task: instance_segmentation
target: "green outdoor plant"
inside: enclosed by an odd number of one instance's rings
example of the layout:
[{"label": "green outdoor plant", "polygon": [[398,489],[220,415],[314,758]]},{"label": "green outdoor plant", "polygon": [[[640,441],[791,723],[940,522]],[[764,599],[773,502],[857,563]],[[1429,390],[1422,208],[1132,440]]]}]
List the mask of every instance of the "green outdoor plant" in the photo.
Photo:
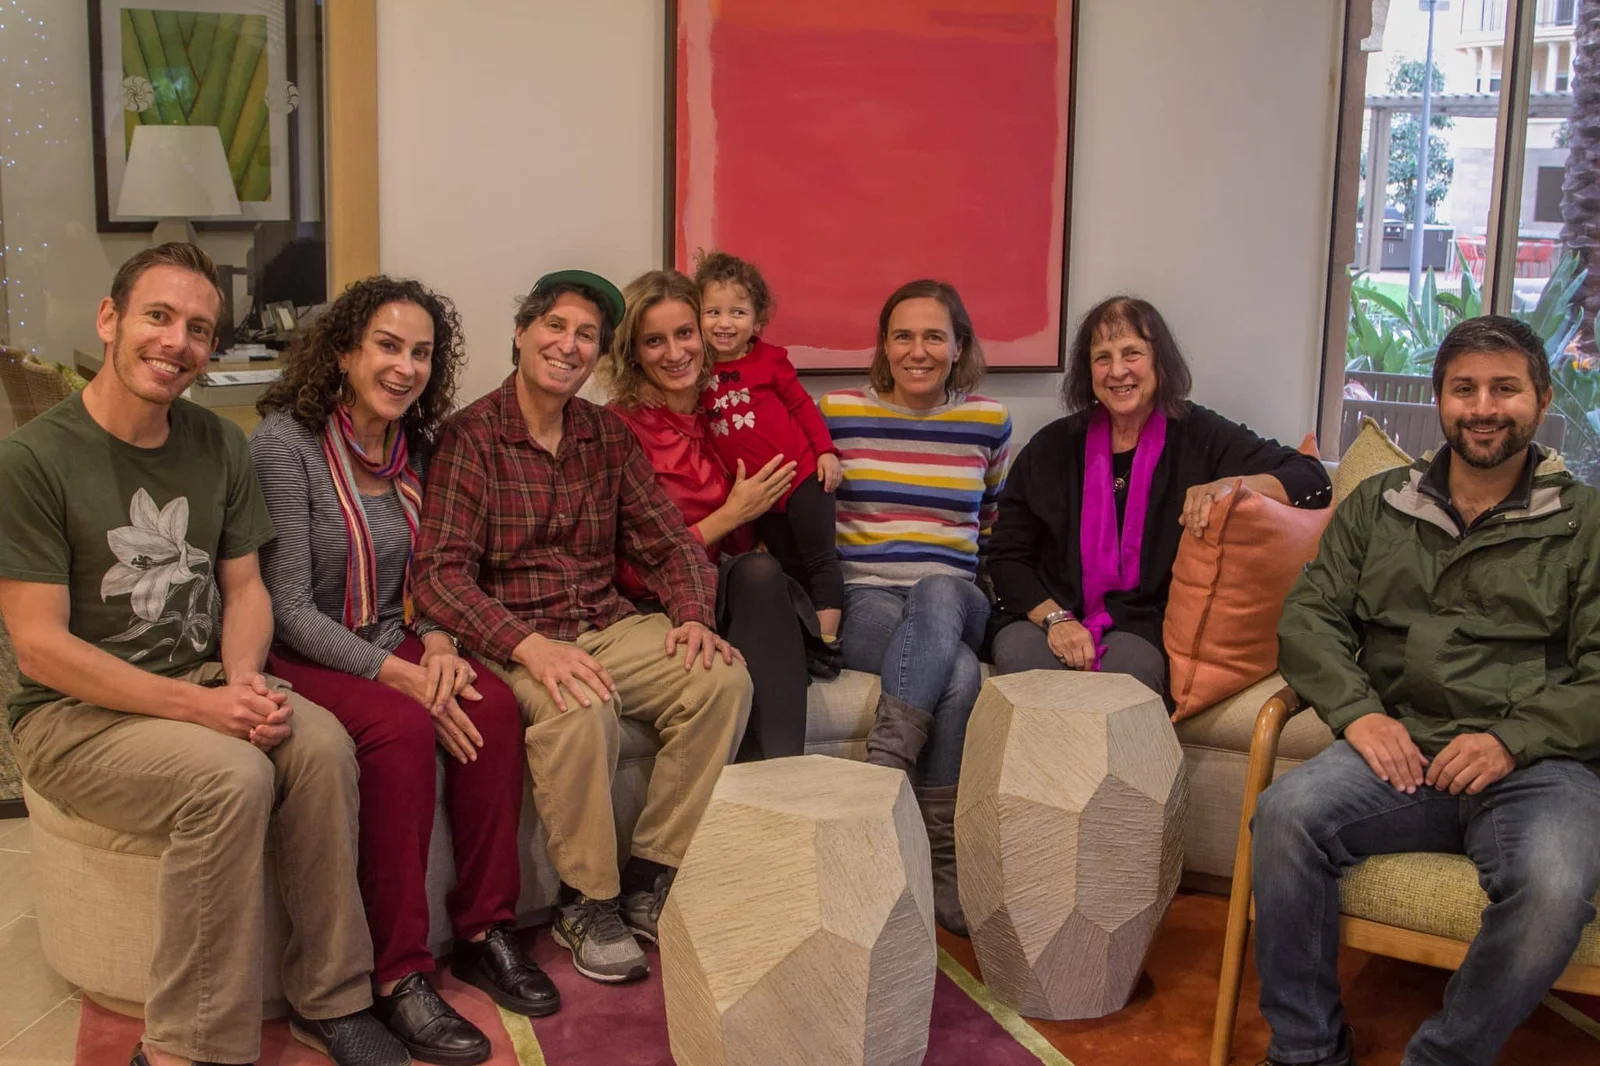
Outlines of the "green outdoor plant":
[{"label": "green outdoor plant", "polygon": [[[1433,270],[1427,273],[1418,298],[1406,297],[1404,303],[1381,288],[1363,271],[1352,279],[1351,312],[1347,340],[1347,370],[1430,376],[1439,344],[1457,322],[1483,314],[1481,289],[1463,260],[1458,291],[1440,291]],[[1563,255],[1532,308],[1514,313],[1541,337],[1550,360],[1553,393],[1552,408],[1566,418],[1568,426],[1563,452],[1580,474],[1600,473],[1600,358],[1582,353],[1576,343],[1585,317],[1577,301],[1587,276],[1577,255]],[[1600,317],[1590,325],[1600,326]]]},{"label": "green outdoor plant", "polygon": [[[1364,335],[1358,344],[1347,340],[1347,370],[1378,370],[1381,361],[1385,372],[1422,375],[1431,373],[1433,358],[1445,335],[1459,321],[1482,314],[1481,291],[1469,269],[1462,269],[1458,292],[1440,292],[1434,272],[1431,268],[1425,276],[1418,299],[1408,296],[1404,305],[1380,289],[1363,272],[1352,281],[1352,338],[1356,335],[1355,322],[1358,305],[1365,305],[1360,313],[1374,328],[1373,347],[1367,347],[1368,338]],[[1399,352],[1389,350],[1384,340],[1386,333],[1394,336],[1399,346]]]},{"label": "green outdoor plant", "polygon": [[1412,346],[1408,336],[1402,331],[1397,331],[1385,315],[1372,313],[1368,308],[1373,301],[1371,292],[1359,297],[1353,290],[1351,309],[1351,319],[1347,337],[1347,370],[1368,371],[1398,374],[1414,373],[1411,363]]}]

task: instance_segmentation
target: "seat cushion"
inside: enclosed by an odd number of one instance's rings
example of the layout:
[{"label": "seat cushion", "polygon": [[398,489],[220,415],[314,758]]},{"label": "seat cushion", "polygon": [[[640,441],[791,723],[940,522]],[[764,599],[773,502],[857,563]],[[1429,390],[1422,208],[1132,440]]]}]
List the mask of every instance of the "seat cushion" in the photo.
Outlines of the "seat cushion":
[{"label": "seat cushion", "polygon": [[[1206,748],[1249,755],[1256,719],[1264,704],[1285,684],[1280,674],[1274,674],[1195,716],[1177,723],[1175,727],[1178,738],[1185,747]],[[1294,716],[1285,727],[1280,740],[1278,755],[1280,760],[1304,761],[1329,745],[1334,739],[1330,730],[1313,711],[1307,710]]]},{"label": "seat cushion", "polygon": [[1335,506],[1343,500],[1355,487],[1368,478],[1393,468],[1410,465],[1412,459],[1390,439],[1370,416],[1362,415],[1360,422],[1361,428],[1349,447],[1340,458],[1339,465],[1333,476]]},{"label": "seat cushion", "polygon": [[845,669],[832,681],[813,681],[807,690],[807,717],[806,742],[808,752],[815,745],[840,743],[864,738],[871,727],[880,690],[880,679],[876,675]]},{"label": "seat cushion", "polygon": [[[1476,938],[1488,899],[1480,886],[1474,864],[1464,854],[1404,853],[1370,857],[1346,872],[1341,881],[1341,912],[1348,916],[1464,942]],[[1572,962],[1600,966],[1600,917],[1585,928]]]}]

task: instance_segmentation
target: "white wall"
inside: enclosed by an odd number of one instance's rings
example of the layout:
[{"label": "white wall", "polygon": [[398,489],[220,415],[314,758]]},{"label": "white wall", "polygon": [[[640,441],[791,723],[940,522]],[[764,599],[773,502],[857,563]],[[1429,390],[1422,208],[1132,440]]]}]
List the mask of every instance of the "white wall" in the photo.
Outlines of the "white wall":
[{"label": "white wall", "polygon": [[[1194,368],[1197,400],[1294,444],[1313,425],[1320,363],[1342,9],[1337,0],[1206,0],[1082,0],[1068,311],[1075,318],[1105,294],[1128,289],[1151,299],[1167,315]],[[482,0],[442,10],[426,0],[382,0],[379,15],[381,257],[385,271],[417,275],[458,301],[473,359],[461,391],[464,402],[489,389],[508,372],[511,304],[541,271],[584,265],[621,281],[662,262],[663,5],[647,0]],[[984,391],[1010,404],[1019,432],[1028,434],[1054,416],[1058,375],[991,376]],[[852,379],[810,378],[816,392]]]},{"label": "white wall", "polygon": [[556,268],[583,267],[622,283],[662,261],[664,5],[646,0],[477,0],[445,9],[432,0],[382,0],[378,26],[381,267],[388,273],[416,276],[456,301],[473,358],[458,398],[463,404],[489,390],[509,373],[513,307],[541,274]]}]

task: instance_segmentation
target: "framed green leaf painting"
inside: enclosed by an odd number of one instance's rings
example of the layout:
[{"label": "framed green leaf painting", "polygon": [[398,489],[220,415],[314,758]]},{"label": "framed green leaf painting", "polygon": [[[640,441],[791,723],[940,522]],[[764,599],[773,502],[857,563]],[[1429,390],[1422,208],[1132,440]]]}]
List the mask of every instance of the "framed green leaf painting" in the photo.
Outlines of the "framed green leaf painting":
[{"label": "framed green leaf painting", "polygon": [[217,130],[242,213],[224,218],[194,218],[200,228],[249,229],[259,222],[295,218],[299,92],[295,85],[294,0],[88,0],[96,184],[97,229],[101,232],[149,231],[154,221],[116,213],[129,148],[140,125],[215,126]]}]

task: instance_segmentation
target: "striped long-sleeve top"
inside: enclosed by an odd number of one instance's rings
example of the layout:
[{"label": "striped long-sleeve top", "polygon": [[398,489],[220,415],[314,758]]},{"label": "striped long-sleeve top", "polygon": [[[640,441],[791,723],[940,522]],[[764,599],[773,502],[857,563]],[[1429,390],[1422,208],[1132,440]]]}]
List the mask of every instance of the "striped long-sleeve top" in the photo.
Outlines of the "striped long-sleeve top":
[{"label": "striped long-sleeve top", "polygon": [[819,403],[842,463],[843,480],[836,494],[837,538],[846,583],[908,586],[929,575],[945,574],[975,579],[980,554],[991,531],[1010,456],[1011,420],[1004,405],[979,395],[959,396],[946,404],[923,412],[891,404],[870,388],[831,391]]}]

